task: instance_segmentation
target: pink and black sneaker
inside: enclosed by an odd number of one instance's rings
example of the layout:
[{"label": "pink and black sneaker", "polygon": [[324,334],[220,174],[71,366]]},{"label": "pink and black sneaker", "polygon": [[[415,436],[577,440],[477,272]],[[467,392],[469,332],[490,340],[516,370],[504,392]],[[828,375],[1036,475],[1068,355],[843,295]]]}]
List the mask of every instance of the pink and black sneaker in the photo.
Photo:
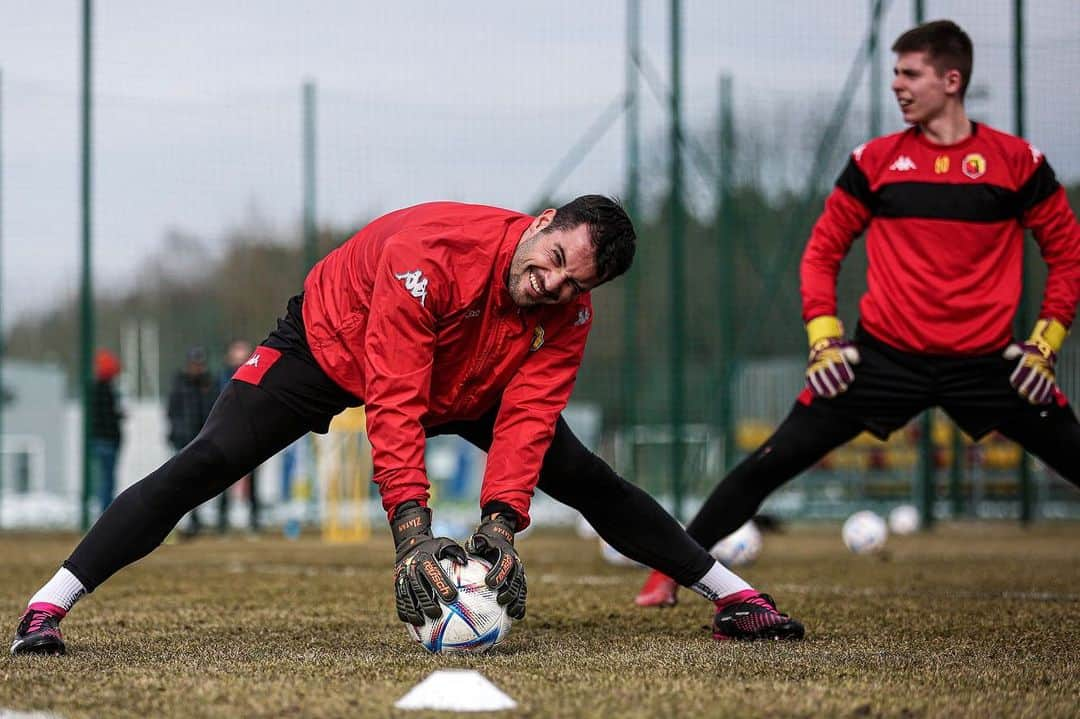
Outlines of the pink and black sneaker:
[{"label": "pink and black sneaker", "polygon": [[65,614],[61,608],[50,605],[35,604],[28,608],[21,618],[10,650],[12,655],[37,654],[62,655],[67,652],[58,624]]},{"label": "pink and black sneaker", "polygon": [[717,604],[718,611],[713,621],[714,638],[718,640],[736,639],[743,640],[776,639],[801,640],[804,636],[804,626],[798,621],[777,611],[775,601],[768,595],[751,589],[742,591],[725,598]]}]

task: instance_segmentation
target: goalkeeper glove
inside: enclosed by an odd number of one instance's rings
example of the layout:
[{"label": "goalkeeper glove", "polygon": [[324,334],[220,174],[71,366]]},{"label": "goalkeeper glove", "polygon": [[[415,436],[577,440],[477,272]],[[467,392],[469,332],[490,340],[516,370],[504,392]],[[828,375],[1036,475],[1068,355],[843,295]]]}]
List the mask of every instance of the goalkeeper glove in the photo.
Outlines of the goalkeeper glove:
[{"label": "goalkeeper glove", "polygon": [[834,316],[825,315],[816,317],[808,322],[806,326],[810,348],[806,377],[806,385],[815,396],[826,398],[832,398],[848,389],[854,378],[852,366],[861,360],[858,351],[852,342],[843,339],[843,328],[839,319]]},{"label": "goalkeeper glove", "polygon": [[1054,369],[1057,355],[1069,331],[1061,323],[1053,319],[1039,319],[1030,336],[1024,343],[1011,343],[1002,354],[1007,360],[1018,359],[1017,365],[1010,376],[1010,382],[1020,395],[1032,404],[1048,404],[1051,400],[1055,384],[1055,374]]},{"label": "goalkeeper glove", "polygon": [[506,606],[508,615],[515,620],[524,618],[527,592],[525,569],[514,547],[514,532],[516,528],[516,517],[511,511],[487,513],[465,546],[468,552],[486,559],[493,565],[485,577],[486,586],[496,590],[498,603]]},{"label": "goalkeeper glove", "polygon": [[431,530],[431,510],[411,500],[400,505],[395,512],[391,527],[396,549],[394,582],[396,608],[399,619],[416,626],[424,625],[424,615],[435,620],[443,614],[439,602],[450,603],[458,597],[457,589],[439,563],[440,559],[449,558],[456,563],[463,565],[468,561],[464,549],[453,540],[445,537],[433,538]]}]

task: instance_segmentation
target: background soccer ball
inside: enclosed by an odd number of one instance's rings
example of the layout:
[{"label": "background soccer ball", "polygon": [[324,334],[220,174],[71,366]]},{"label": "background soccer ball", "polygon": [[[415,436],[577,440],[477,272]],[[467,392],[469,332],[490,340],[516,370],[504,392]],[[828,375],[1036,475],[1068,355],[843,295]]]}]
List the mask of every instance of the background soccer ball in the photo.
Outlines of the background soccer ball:
[{"label": "background soccer ball", "polygon": [[884,519],[872,511],[864,510],[852,514],[844,523],[842,529],[842,538],[848,549],[857,554],[868,554],[878,552],[884,547],[888,534],[888,530]]},{"label": "background soccer ball", "polygon": [[609,544],[602,538],[598,538],[601,556],[605,562],[617,566],[641,568],[643,565],[625,556]]},{"label": "background soccer ball", "polygon": [[467,565],[457,565],[449,559],[440,559],[440,564],[458,590],[458,597],[453,603],[442,605],[442,615],[437,619],[425,618],[425,624],[419,627],[410,624],[406,625],[409,636],[430,652],[435,654],[448,653],[478,653],[486,651],[501,642],[510,631],[511,621],[503,606],[497,603],[496,592],[487,586],[484,579],[491,565],[482,558],[470,556]]},{"label": "background soccer ball", "polygon": [[909,504],[894,507],[890,512],[888,518],[888,525],[891,532],[898,535],[907,535],[917,531],[920,525],[920,517],[917,508]]},{"label": "background soccer ball", "polygon": [[710,551],[712,556],[726,566],[730,567],[746,565],[755,561],[760,554],[762,547],[762,534],[753,521],[747,521],[738,529],[714,545]]}]

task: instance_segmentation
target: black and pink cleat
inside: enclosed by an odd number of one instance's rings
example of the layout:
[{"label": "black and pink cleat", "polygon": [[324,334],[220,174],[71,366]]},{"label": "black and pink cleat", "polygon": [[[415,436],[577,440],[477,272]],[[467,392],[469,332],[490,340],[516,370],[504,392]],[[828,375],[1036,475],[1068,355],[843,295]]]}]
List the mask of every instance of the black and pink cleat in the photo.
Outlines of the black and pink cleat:
[{"label": "black and pink cleat", "polygon": [[804,636],[805,630],[801,623],[787,615],[777,611],[775,602],[769,595],[750,590],[744,590],[717,602],[718,611],[713,624],[714,638],[718,640],[736,639],[741,640],[759,640],[763,639],[786,640],[801,640]]},{"label": "black and pink cleat", "polygon": [[65,614],[61,608],[50,605],[35,604],[28,608],[21,618],[10,650],[12,655],[40,654],[53,655],[62,655],[67,652],[58,624]]}]

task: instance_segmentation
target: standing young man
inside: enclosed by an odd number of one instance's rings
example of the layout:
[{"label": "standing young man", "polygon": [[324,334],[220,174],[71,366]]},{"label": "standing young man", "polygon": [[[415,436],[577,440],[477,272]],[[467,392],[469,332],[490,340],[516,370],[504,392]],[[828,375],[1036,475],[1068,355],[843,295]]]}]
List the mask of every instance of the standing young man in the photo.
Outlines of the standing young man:
[{"label": "standing young man", "polygon": [[64,653],[58,622],[81,596],[159,545],[184,512],[218,493],[307,431],[325,432],[332,417],[347,407],[364,403],[377,483],[396,544],[395,595],[398,618],[418,625],[441,612],[436,599],[452,600],[454,591],[437,559],[465,560],[465,549],[449,538],[432,536],[424,455],[425,436],[455,432],[489,453],[480,497],[481,522],[465,547],[493,562],[487,580],[515,619],[525,615],[526,572],[514,548],[514,534],[529,525],[529,508],[534,486],[580,511],[610,544],[627,556],[663,570],[717,603],[716,638],[802,638],[803,627],[706,554],[652,498],[624,480],[579,442],[560,415],[569,398],[593,318],[589,291],[627,271],[634,255],[635,233],[626,213],[611,200],[591,194],[534,217],[492,207],[447,203],[424,204],[379,217],[315,266],[276,328],[234,375],[198,436],[170,461],[118,497],[52,579],[32,597],[16,631],[11,653]]},{"label": "standing young man", "polygon": [[[902,34],[891,48],[898,54],[892,87],[908,130],[871,140],[855,149],[811,234],[801,264],[802,305],[810,349],[806,388],[777,431],[718,485],[686,531],[706,548],[748,521],[771,492],[865,429],[882,439],[927,408],[939,406],[969,435],[976,439],[995,429],[1023,446],[1071,482],[1080,485],[1080,425],[1054,378],[1054,365],[1080,299],[1080,227],[1044,155],[1028,142],[968,119],[963,103],[973,61],[972,42],[957,24],[943,20],[924,24]],[[1022,286],[1024,229],[1032,230],[1049,270],[1038,320],[1027,341],[1012,342],[1011,328]],[[867,286],[853,340],[846,339],[836,312],[836,278],[852,242],[865,231],[868,257]],[[674,604],[676,582],[654,571],[635,601],[643,607]]]}]

